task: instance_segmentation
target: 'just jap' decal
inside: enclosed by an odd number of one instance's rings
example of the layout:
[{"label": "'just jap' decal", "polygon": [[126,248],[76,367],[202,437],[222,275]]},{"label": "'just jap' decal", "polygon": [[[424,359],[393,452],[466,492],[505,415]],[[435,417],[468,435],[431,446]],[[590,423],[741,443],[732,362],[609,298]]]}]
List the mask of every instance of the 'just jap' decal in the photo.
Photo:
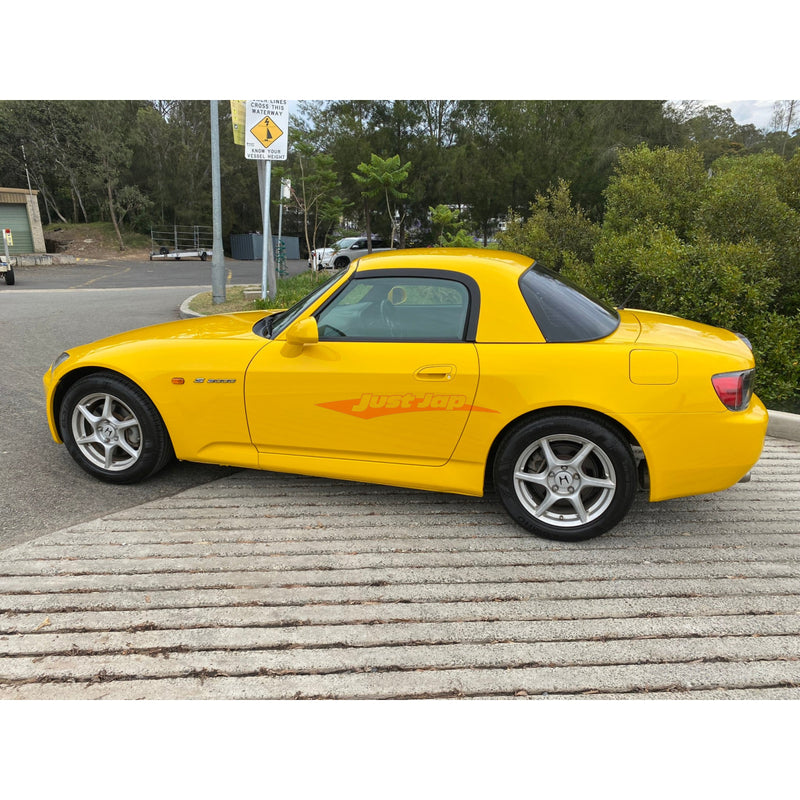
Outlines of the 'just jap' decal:
[{"label": "'just jap' decal", "polygon": [[321,407],[365,419],[370,419],[382,416],[406,413],[445,411],[471,411],[491,413],[498,413],[494,410],[470,405],[465,395],[457,395],[428,393],[420,395],[410,393],[402,394],[382,394],[364,393],[359,398],[328,402],[317,404]]}]

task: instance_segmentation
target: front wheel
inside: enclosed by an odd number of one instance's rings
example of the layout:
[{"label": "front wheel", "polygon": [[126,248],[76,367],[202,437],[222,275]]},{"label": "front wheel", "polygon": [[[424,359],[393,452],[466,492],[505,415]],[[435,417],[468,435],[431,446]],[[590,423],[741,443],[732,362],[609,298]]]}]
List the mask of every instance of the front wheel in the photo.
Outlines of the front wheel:
[{"label": "front wheel", "polygon": [[500,443],[494,467],[495,486],[501,501],[514,520],[529,531],[541,537],[562,541],[580,541],[596,537],[612,528],[625,517],[633,501],[637,484],[636,463],[630,447],[615,431],[595,419],[578,414],[560,414],[531,421],[511,430]]},{"label": "front wheel", "polygon": [[137,385],[121,376],[99,373],[80,378],[65,394],[59,416],[61,434],[70,456],[87,472],[103,481],[120,484],[136,483],[153,475],[166,465],[173,456],[171,441],[160,414],[147,396]]},{"label": "front wheel", "polygon": [[349,257],[343,256],[339,256],[333,260],[333,267],[337,269],[344,269],[349,265],[350,261]]},{"label": "front wheel", "polygon": [[12,268],[11,268],[4,273],[4,275],[6,284],[10,286],[15,284],[15,277],[14,272]]}]

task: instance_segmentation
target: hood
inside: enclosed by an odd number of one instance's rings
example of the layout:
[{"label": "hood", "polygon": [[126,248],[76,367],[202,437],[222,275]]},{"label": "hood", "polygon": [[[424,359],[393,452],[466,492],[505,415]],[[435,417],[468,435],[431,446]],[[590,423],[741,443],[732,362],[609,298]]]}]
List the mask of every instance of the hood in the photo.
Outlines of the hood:
[{"label": "hood", "polygon": [[206,341],[228,339],[248,338],[254,336],[252,329],[256,322],[273,312],[269,311],[250,311],[238,313],[219,314],[187,319],[144,327],[111,336],[94,342],[85,346],[94,349],[121,346],[134,343],[175,340],[201,340]]},{"label": "hood", "polygon": [[148,326],[112,336],[87,344],[68,348],[68,359],[59,359],[63,372],[90,364],[94,366],[125,372],[126,366],[153,361],[156,353],[160,364],[180,363],[185,364],[194,359],[210,359],[215,352],[224,363],[228,359],[239,366],[239,358],[247,360],[269,341],[252,332],[254,324],[272,312],[267,310],[213,315]]}]

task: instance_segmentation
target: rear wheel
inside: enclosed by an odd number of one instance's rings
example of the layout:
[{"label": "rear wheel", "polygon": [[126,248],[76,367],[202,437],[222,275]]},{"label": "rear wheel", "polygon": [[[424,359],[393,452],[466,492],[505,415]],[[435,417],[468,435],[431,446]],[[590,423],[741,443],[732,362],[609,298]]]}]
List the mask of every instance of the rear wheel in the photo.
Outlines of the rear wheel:
[{"label": "rear wheel", "polygon": [[9,268],[4,274],[5,281],[7,285],[15,285],[15,276],[13,268]]},{"label": "rear wheel", "polygon": [[145,393],[132,382],[120,376],[100,373],[81,378],[66,392],[60,411],[59,420],[62,437],[71,456],[87,472],[104,481],[121,484],[134,483],[148,478],[164,467],[173,456],[173,449],[165,426],[157,410]]},{"label": "rear wheel", "polygon": [[531,532],[541,537],[563,541],[580,541],[598,536],[612,528],[625,517],[633,501],[637,484],[636,463],[630,447],[613,429],[590,417],[575,413],[540,418],[523,424],[507,433],[500,445],[494,467],[494,481],[500,499],[514,520]]},{"label": "rear wheel", "polygon": [[334,268],[338,269],[342,269],[348,266],[350,262],[350,258],[343,256],[339,256],[333,260],[333,264]]}]

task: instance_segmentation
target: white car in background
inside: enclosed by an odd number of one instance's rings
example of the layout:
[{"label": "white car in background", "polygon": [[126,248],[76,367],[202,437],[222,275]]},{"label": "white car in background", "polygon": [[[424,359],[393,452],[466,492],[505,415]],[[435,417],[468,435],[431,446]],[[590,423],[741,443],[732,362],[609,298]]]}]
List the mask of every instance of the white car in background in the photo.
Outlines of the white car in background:
[{"label": "white car in background", "polygon": [[[367,236],[349,237],[338,240],[332,247],[313,250],[309,265],[313,269],[342,269],[347,267],[351,261],[369,253]],[[381,238],[372,236],[372,252],[379,252],[392,249],[388,242]],[[399,247],[399,243],[395,242],[394,247]]]}]

